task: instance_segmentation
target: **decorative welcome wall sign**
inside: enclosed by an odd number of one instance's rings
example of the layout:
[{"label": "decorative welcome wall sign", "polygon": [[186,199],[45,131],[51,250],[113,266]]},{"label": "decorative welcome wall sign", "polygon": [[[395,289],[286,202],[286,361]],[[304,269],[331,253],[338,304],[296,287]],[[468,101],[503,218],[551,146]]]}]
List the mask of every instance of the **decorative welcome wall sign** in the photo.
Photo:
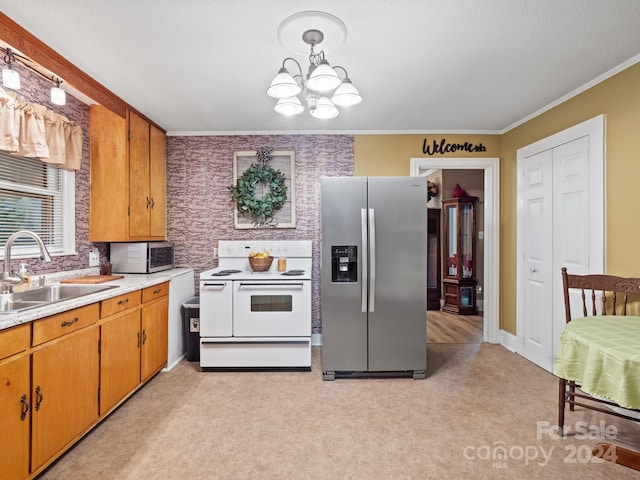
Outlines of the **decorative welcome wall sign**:
[{"label": "decorative welcome wall sign", "polygon": [[486,148],[482,143],[474,144],[469,142],[461,143],[448,143],[444,137],[439,143],[434,139],[430,146],[427,138],[425,138],[423,142],[423,153],[427,155],[432,155],[457,152],[457,151],[468,152],[485,152]]}]

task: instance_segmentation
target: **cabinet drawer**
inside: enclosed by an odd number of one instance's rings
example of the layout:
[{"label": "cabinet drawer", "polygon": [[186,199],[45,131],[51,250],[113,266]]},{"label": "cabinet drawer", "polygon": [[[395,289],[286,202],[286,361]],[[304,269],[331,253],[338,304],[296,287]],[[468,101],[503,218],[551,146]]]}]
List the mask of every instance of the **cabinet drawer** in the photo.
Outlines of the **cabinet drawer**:
[{"label": "cabinet drawer", "polygon": [[169,291],[169,282],[164,283],[145,288],[142,291],[142,302],[145,303],[154,299],[157,298],[168,295]]},{"label": "cabinet drawer", "polygon": [[89,305],[58,314],[38,320],[33,322],[33,345],[36,346],[97,322],[99,313],[99,304],[95,303]]},{"label": "cabinet drawer", "polygon": [[2,359],[17,353],[24,351],[29,348],[30,336],[30,324],[27,323],[0,331],[0,359]]},{"label": "cabinet drawer", "polygon": [[141,294],[141,290],[132,292],[108,299],[101,302],[101,318],[103,318],[137,306],[140,304]]}]

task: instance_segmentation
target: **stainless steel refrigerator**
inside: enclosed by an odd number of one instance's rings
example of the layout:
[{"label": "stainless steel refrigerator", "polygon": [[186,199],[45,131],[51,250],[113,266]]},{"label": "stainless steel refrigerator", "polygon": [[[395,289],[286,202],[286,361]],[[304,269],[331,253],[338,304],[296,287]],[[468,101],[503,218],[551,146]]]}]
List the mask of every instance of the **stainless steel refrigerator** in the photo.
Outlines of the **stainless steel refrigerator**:
[{"label": "stainless steel refrigerator", "polygon": [[409,375],[415,378],[425,378],[426,364],[427,184],[425,177],[322,177],[321,182],[321,285],[322,357],[323,379],[332,380],[338,376]]}]

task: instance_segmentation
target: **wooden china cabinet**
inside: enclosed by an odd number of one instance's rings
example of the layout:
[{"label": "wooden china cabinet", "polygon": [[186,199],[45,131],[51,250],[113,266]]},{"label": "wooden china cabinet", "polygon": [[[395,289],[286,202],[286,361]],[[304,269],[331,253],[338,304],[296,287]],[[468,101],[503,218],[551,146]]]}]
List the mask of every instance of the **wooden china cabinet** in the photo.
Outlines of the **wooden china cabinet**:
[{"label": "wooden china cabinet", "polygon": [[478,197],[462,197],[442,201],[442,251],[444,304],[442,310],[463,315],[477,315],[476,296],[476,289],[477,281],[475,277],[476,259],[476,212]]},{"label": "wooden china cabinet", "polygon": [[441,218],[441,209],[428,208],[427,248],[428,261],[427,276],[427,310],[440,310],[441,306],[440,302],[441,296],[441,234],[440,230]]}]

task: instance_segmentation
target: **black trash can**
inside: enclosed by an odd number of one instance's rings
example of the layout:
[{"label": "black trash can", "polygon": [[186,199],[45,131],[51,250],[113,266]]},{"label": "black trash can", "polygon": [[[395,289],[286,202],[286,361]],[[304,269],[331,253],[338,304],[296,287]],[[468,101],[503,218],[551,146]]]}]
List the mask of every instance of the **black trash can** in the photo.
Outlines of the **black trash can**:
[{"label": "black trash can", "polygon": [[200,333],[199,297],[195,296],[184,301],[182,305],[183,328],[185,337],[186,353],[186,357],[188,361],[199,361],[200,359],[199,347]]}]

